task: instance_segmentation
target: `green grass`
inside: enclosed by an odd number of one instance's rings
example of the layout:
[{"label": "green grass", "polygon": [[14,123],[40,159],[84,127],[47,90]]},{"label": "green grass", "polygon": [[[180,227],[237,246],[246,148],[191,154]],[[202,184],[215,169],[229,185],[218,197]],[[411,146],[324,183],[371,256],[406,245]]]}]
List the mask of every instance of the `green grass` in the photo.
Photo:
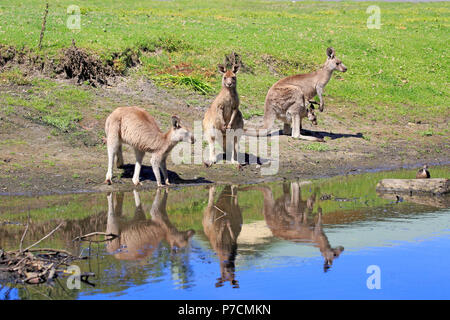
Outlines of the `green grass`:
[{"label": "green grass", "polygon": [[323,143],[319,142],[312,142],[314,143],[302,144],[300,149],[312,151],[323,152],[333,150],[329,146]]},{"label": "green grass", "polygon": [[0,141],[0,146],[3,145],[19,145],[28,144],[24,141],[15,139],[5,139]]},{"label": "green grass", "polygon": [[0,83],[4,83],[13,84],[20,86],[29,85],[31,84],[31,81],[26,77],[23,74],[17,67],[15,67],[8,70],[6,70],[0,73]]},{"label": "green grass", "polygon": [[207,94],[213,91],[213,88],[208,84],[197,78],[188,76],[178,75],[162,75],[164,76],[154,77],[154,81],[155,80],[166,85],[170,83],[175,85],[187,87],[188,88],[199,92],[202,94]]},{"label": "green grass", "polygon": [[[184,85],[194,79],[197,84],[187,86],[201,92],[202,84],[211,85],[216,93],[220,86],[220,78],[216,71],[217,64],[223,61],[224,55],[234,50],[240,54],[249,71],[239,73],[238,87],[242,103],[250,109],[262,108],[267,89],[282,76],[313,71],[325,61],[325,49],[331,45],[348,68],[348,73],[335,75],[326,88],[326,106],[358,114],[378,122],[422,119],[425,114],[428,119],[442,119],[449,116],[449,39],[450,4],[446,2],[432,3],[376,3],[381,9],[381,29],[368,29],[366,9],[373,2],[301,2],[281,1],[145,1],[127,1],[99,0],[79,2],[81,13],[81,31],[73,31],[66,28],[67,7],[75,3],[69,0],[51,1],[42,51],[37,52],[44,3],[39,0],[20,1],[12,0],[0,5],[0,43],[33,49],[38,55],[58,58],[61,49],[70,46],[73,37],[78,45],[96,53],[106,61],[119,60],[115,66],[121,71],[126,68],[127,50],[138,51],[143,65],[140,72],[151,78],[166,76],[182,77],[179,83]],[[47,119],[52,125],[65,127],[69,123]],[[179,72],[175,66],[187,64],[190,69]]]},{"label": "green grass", "polygon": [[419,132],[420,135],[424,137],[427,136],[433,136],[433,131],[431,130],[427,130]]},{"label": "green grass", "polygon": [[32,81],[33,86],[25,94],[20,96],[16,94],[7,92],[0,96],[1,108],[7,113],[11,113],[11,107],[21,107],[27,109],[27,117],[55,128],[62,132],[67,132],[72,131],[76,128],[76,124],[83,119],[83,114],[86,110],[92,98],[92,92],[76,86],[66,85],[60,85],[53,81],[38,79]]},{"label": "green grass", "polygon": [[263,116],[264,114],[264,110],[262,109],[255,109],[245,108],[245,106],[241,106],[243,118],[246,120],[248,120],[254,116]]}]

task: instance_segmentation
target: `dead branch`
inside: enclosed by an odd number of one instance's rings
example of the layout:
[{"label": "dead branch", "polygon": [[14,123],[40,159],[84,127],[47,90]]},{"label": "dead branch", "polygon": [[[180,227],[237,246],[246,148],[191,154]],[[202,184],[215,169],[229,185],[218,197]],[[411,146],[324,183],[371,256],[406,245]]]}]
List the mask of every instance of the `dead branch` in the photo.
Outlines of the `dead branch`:
[{"label": "dead branch", "polygon": [[[97,242],[101,242],[110,241],[118,237],[118,235],[110,233],[100,232],[93,232],[91,233],[77,237],[71,241],[84,241]],[[110,237],[110,238],[102,240],[89,240],[91,239],[86,240],[86,239],[97,235],[103,235],[106,237]]]},{"label": "dead branch", "polygon": [[52,235],[55,231],[56,232],[63,223],[60,223],[59,225],[48,234],[42,238],[38,241],[28,247],[24,250],[25,252],[29,250],[31,248],[35,246]]},{"label": "dead branch", "polygon": [[20,241],[20,247],[19,245],[20,251],[21,253],[22,251],[22,249],[23,241],[25,237],[29,227],[30,217],[30,213],[28,210],[28,218],[27,222],[26,227]]},{"label": "dead branch", "polygon": [[39,50],[41,50],[42,42],[44,34],[46,27],[46,17],[47,19],[49,5],[47,1],[46,6],[46,8],[44,12],[43,20],[41,30],[39,42],[38,46]]}]

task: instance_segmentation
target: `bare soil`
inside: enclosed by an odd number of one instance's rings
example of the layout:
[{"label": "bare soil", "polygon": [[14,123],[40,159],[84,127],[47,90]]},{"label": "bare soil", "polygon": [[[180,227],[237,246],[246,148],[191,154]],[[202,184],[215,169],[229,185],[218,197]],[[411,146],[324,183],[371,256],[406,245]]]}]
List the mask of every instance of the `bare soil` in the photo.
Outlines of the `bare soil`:
[{"label": "bare soil", "polygon": [[[378,169],[392,169],[402,167],[419,167],[424,163],[432,164],[449,164],[449,138],[441,135],[423,136],[417,133],[432,129],[437,132],[448,127],[448,119],[439,124],[428,124],[425,119],[419,123],[401,123],[394,125],[369,121],[356,114],[342,114],[338,119],[328,113],[339,113],[343,110],[335,110],[332,99],[327,97],[324,113],[317,112],[320,125],[314,126],[305,120],[303,128],[325,137],[324,150],[307,149],[310,142],[294,139],[288,136],[280,136],[280,165],[278,174],[270,176],[261,176],[261,166],[256,164],[242,166],[241,170],[230,164],[218,164],[208,168],[200,164],[190,164],[174,165],[168,160],[169,175],[174,187],[190,184],[215,183],[225,183],[240,184],[294,178],[306,179],[352,173]],[[109,186],[104,184],[107,162],[106,149],[100,138],[106,117],[85,116],[79,125],[80,132],[98,140],[94,143],[84,143],[67,134],[53,135],[51,127],[37,123],[26,117],[26,110],[16,109],[14,114],[0,117],[0,194],[41,194],[75,192],[124,190],[134,189],[131,179],[134,166],[134,154],[130,148],[124,148],[125,168],[114,170],[113,184]],[[96,89],[93,104],[98,104],[111,111],[118,105],[141,105],[153,114],[163,129],[167,128],[166,115],[176,114],[188,125],[203,118],[204,113],[214,97],[200,95],[178,89],[161,89],[147,80],[129,77],[116,79],[113,85]],[[142,189],[155,188],[156,184],[151,168],[145,160],[141,173]],[[262,117],[254,117],[245,125],[256,126],[262,124]],[[22,87],[8,87],[21,95]],[[116,106],[103,106],[106,99]]]}]

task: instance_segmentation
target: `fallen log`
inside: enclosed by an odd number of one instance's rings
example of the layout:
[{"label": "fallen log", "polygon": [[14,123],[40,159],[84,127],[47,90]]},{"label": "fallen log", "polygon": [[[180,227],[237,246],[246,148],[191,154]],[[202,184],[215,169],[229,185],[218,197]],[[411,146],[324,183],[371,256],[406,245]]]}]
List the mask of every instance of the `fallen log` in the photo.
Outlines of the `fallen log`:
[{"label": "fallen log", "polygon": [[413,193],[426,193],[436,195],[440,195],[450,193],[450,179],[440,178],[434,178],[432,179],[384,179],[380,181],[377,185],[376,190],[382,192],[404,192],[412,194]]},{"label": "fallen log", "polygon": [[431,194],[424,193],[411,195],[403,193],[381,192],[380,191],[376,193],[379,197],[390,200],[394,202],[411,202],[423,205],[428,206],[445,209],[446,208],[450,208],[450,194],[443,195],[439,196],[434,196]]}]

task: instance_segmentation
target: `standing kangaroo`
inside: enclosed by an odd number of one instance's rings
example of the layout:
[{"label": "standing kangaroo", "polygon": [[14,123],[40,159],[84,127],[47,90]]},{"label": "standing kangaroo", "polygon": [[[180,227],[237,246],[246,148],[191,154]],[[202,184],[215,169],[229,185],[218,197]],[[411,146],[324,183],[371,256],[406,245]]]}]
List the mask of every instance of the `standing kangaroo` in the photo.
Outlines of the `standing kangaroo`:
[{"label": "standing kangaroo", "polygon": [[[270,135],[269,131],[273,126],[275,119],[280,119],[284,123],[283,134],[292,134],[292,137],[311,141],[324,141],[323,139],[310,136],[301,135],[301,123],[303,118],[308,117],[315,125],[316,123],[311,100],[317,95],[320,100],[320,105],[319,110],[322,112],[324,108],[323,91],[330,79],[334,70],[346,72],[347,68],[335,55],[335,50],[331,47],[326,50],[327,58],[322,68],[314,72],[306,74],[298,74],[284,78],[275,83],[268,91],[265,102],[264,125],[261,129],[249,129],[245,130],[245,135],[259,136]],[[309,102],[310,106],[306,106]],[[263,133],[259,132],[263,129]]]},{"label": "standing kangaroo", "polygon": [[179,141],[195,143],[195,139],[191,132],[180,124],[180,120],[177,116],[172,116],[172,126],[165,134],[161,131],[153,117],[146,111],[142,108],[136,107],[119,107],[110,114],[106,120],[105,127],[108,155],[108,168],[105,183],[112,184],[112,177],[114,161],[114,156],[117,156],[117,168],[123,167],[122,143],[129,144],[134,148],[136,159],[136,163],[134,173],[132,180],[135,185],[141,184],[139,179],[143,158],[146,152],[151,153],[151,164],[158,186],[162,186],[159,168],[161,168],[166,185],[170,185],[166,165],[166,157]]},{"label": "standing kangaroo", "polygon": [[123,200],[123,193],[116,193],[116,202],[114,205],[114,194],[111,193],[107,195],[108,205],[107,233],[112,233],[119,237],[107,242],[107,251],[114,254],[117,259],[124,260],[141,260],[150,256],[159,245],[162,240],[166,240],[171,249],[186,247],[195,233],[194,230],[180,231],[171,223],[166,212],[167,198],[167,190],[157,189],[155,198],[150,211],[151,219],[147,219],[138,192],[134,189],[135,207],[134,218],[130,221],[126,221],[122,216]]},{"label": "standing kangaroo", "polygon": [[206,112],[203,121],[203,131],[206,139],[209,145],[209,162],[204,164],[208,166],[216,163],[215,143],[217,139],[222,139],[223,150],[225,154],[231,149],[231,161],[235,164],[239,162],[237,160],[239,148],[239,139],[243,132],[244,123],[242,114],[239,109],[239,98],[237,90],[237,82],[236,75],[240,68],[240,64],[233,64],[231,70],[227,70],[225,65],[219,64],[218,69],[222,76],[222,88],[218,95],[214,100],[210,107]]},{"label": "standing kangaroo", "polygon": [[311,242],[318,247],[324,259],[324,271],[326,272],[331,266],[335,258],[339,257],[344,249],[341,245],[335,248],[331,247],[329,241],[322,228],[322,209],[318,208],[318,220],[316,224],[308,222],[308,217],[312,212],[315,199],[315,194],[311,195],[305,202],[301,198],[301,194],[300,187],[297,182],[293,182],[290,186],[291,191],[288,184],[283,184],[283,195],[275,201],[271,189],[267,187],[254,187],[262,191],[264,198],[264,202],[263,213],[267,224],[274,236],[287,240],[298,242]]},{"label": "standing kangaroo", "polygon": [[216,284],[216,287],[223,286],[223,283],[229,281],[231,285],[235,288],[239,287],[238,281],[235,278],[235,261],[237,253],[237,239],[241,231],[243,220],[242,213],[238,203],[236,187],[227,185],[221,192],[216,203],[214,203],[215,187],[210,187],[209,192],[208,204],[205,210],[202,223],[205,234],[209,240],[212,248],[217,254],[220,264],[221,276]]}]

